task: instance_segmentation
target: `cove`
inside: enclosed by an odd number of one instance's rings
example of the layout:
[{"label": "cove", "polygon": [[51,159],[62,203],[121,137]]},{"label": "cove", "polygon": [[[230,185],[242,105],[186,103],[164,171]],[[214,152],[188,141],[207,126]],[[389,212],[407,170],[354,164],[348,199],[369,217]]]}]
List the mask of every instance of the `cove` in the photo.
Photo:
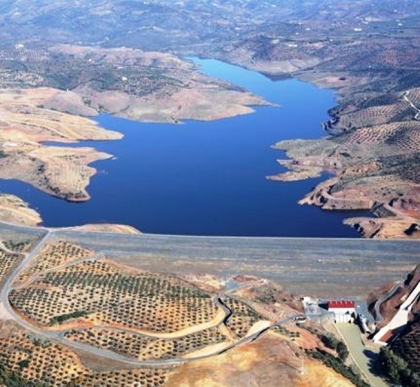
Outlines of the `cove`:
[{"label": "cove", "polygon": [[89,146],[113,154],[116,158],[93,163],[98,172],[87,189],[92,199],[83,203],[71,203],[49,196],[20,181],[0,181],[0,191],[17,195],[40,212],[45,226],[62,227],[93,223],[112,223],[129,224],[146,233],[190,235],[312,237],[356,237],[358,233],[341,223],[345,217],[360,215],[356,212],[327,212],[315,207],[297,205],[297,201],[326,176],[300,182],[286,183],[267,181],[266,176],[281,172],[283,168],[276,163],[276,159],[285,157],[281,152],[270,149],[270,145],[283,139],[316,138],[324,136],[319,123],[328,119],[327,110],[334,105],[334,93],[294,79],[273,81],[258,73],[213,60],[193,59],[202,72],[242,87],[281,107],[255,107],[255,113],[211,122],[188,121],[178,125],[141,123],[102,114],[95,118],[102,127],[123,132],[123,140],[80,142],[76,146]]}]

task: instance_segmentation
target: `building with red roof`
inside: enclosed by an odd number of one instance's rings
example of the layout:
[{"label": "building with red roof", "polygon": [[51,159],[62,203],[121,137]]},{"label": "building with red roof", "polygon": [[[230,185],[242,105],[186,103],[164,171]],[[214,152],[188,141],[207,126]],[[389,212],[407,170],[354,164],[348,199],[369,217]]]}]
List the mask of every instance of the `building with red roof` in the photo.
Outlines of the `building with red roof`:
[{"label": "building with red roof", "polygon": [[355,309],[356,304],[355,303],[354,301],[346,300],[338,300],[334,301],[329,301],[328,304],[328,310],[332,309]]},{"label": "building with red roof", "polygon": [[356,302],[349,300],[331,300],[333,301],[328,301],[327,305],[328,307],[328,311],[334,313],[335,322],[350,322],[355,315],[356,311]]}]

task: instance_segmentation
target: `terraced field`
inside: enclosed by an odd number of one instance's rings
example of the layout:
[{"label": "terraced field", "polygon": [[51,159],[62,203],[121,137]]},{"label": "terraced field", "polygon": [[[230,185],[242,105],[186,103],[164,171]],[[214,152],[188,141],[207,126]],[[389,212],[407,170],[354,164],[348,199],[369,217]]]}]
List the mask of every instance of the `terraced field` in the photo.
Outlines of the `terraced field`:
[{"label": "terraced field", "polygon": [[351,111],[344,115],[340,116],[339,127],[347,130],[352,129],[381,124],[385,124],[391,122],[393,119],[400,111],[408,108],[407,105],[402,102],[401,103],[386,105],[378,105],[369,107],[359,110]]},{"label": "terraced field", "polygon": [[70,350],[58,344],[48,341],[39,340],[22,331],[6,326],[2,326],[1,343],[2,341],[2,350],[0,353],[0,361],[12,370],[18,371],[26,379],[32,381],[37,381],[42,380],[55,386],[66,386],[72,380],[87,372],[86,371],[75,354]]},{"label": "terraced field", "polygon": [[243,301],[226,296],[219,301],[216,296],[174,275],[148,272],[119,264],[90,249],[53,237],[36,255],[14,282],[9,293],[9,300],[15,312],[25,320],[44,331],[59,334],[68,342],[79,343],[141,362],[175,360],[190,356],[208,349],[226,347],[245,337],[256,323],[264,318],[254,311]]},{"label": "terraced field", "polygon": [[406,331],[392,344],[392,350],[395,352],[405,360],[406,360],[412,370],[417,373],[420,372],[420,322],[418,321],[408,327]]},{"label": "terraced field", "polygon": [[22,240],[16,241],[12,239],[3,242],[4,247],[9,250],[15,252],[27,252],[29,251],[32,244],[32,240]]},{"label": "terraced field", "polygon": [[35,276],[47,270],[53,269],[73,261],[92,256],[95,252],[65,241],[57,241],[59,242],[47,245],[25,270],[20,274],[19,278],[15,281],[15,285],[22,284],[30,278]]},{"label": "terraced field", "polygon": [[100,387],[104,386],[111,387],[130,386],[128,385],[143,387],[157,387],[164,386],[166,381],[168,372],[163,369],[135,369],[135,370],[107,372],[102,372],[90,373],[79,378],[74,382],[87,387]]},{"label": "terraced field", "polygon": [[0,249],[0,290],[3,285],[5,281],[15,265],[19,264],[18,263],[22,258],[22,256],[18,254],[12,254],[4,251]]},{"label": "terraced field", "polygon": [[[275,349],[265,343],[260,356],[265,360],[283,347],[283,360],[289,362],[291,348],[297,348],[305,342],[308,331],[295,325],[294,317],[297,312],[289,304],[298,298],[285,295],[281,287],[270,286],[270,281],[253,276],[230,276],[225,287],[226,277],[210,275],[196,275],[192,272],[181,277],[175,275],[169,262],[163,266],[170,271],[166,274],[146,270],[148,260],[155,261],[157,256],[164,257],[159,248],[168,251],[168,246],[177,246],[175,255],[171,256],[171,263],[178,266],[180,258],[193,260],[199,269],[200,260],[216,266],[221,262],[226,264],[226,253],[235,262],[229,270],[242,270],[238,266],[243,256],[252,256],[261,271],[265,264],[271,274],[276,266],[285,273],[285,265],[280,260],[286,250],[300,249],[294,241],[280,239],[200,238],[116,234],[111,239],[109,233],[66,230],[44,230],[38,244],[29,236],[18,238],[16,234],[6,233],[3,244],[13,251],[26,251],[23,263],[11,276],[17,280],[8,285],[3,295],[12,303],[8,314],[16,320],[0,322],[0,341],[4,347],[0,357],[0,362],[26,380],[35,382],[41,380],[48,384],[61,387],[79,386],[134,386],[158,387],[168,385],[178,370],[189,364],[219,364],[225,355],[233,358],[228,368],[245,363],[236,356],[246,355],[246,364],[254,344],[260,342],[268,343],[277,342]],[[336,242],[348,252],[357,252],[357,245],[365,254],[369,241],[330,241],[331,248]],[[412,258],[411,247],[416,251],[417,245],[407,242],[399,246],[399,254],[405,251]],[[307,247],[311,245],[325,248],[325,241],[308,241]],[[390,244],[384,242],[381,254],[383,260]],[[292,366],[291,373],[299,372],[300,368]],[[287,269],[287,277],[297,274]],[[337,254],[329,254],[335,263]],[[392,253],[392,262],[400,267]],[[340,287],[344,277],[340,271]],[[296,261],[287,256],[287,262]],[[139,256],[143,250],[147,256]],[[273,327],[274,322],[282,325]]]},{"label": "terraced field", "polygon": [[84,366],[77,355],[66,347],[49,340],[40,339],[7,324],[1,324],[0,337],[3,346],[0,355],[0,362],[9,369],[15,371],[25,379],[32,382],[42,382],[55,387],[79,386],[80,385],[92,387],[101,386],[114,387],[127,386],[157,387],[165,385],[167,370],[163,369],[143,368],[138,368],[134,370],[94,371]]},{"label": "terraced field", "polygon": [[408,96],[410,100],[416,107],[420,107],[420,88],[418,87],[417,87],[409,90],[408,89],[407,98]]},{"label": "terraced field", "polygon": [[223,301],[227,308],[232,311],[232,315],[227,319],[226,324],[232,334],[238,339],[242,338],[247,335],[252,326],[257,322],[261,320],[261,317],[247,305],[243,302],[239,300],[231,298],[224,298]]},{"label": "terraced field", "polygon": [[[56,325],[66,321],[74,316],[83,317],[84,321],[105,326],[129,328],[135,330],[153,332],[173,332],[193,327],[198,324],[207,323],[216,317],[218,308],[207,293],[201,291],[174,277],[148,273],[139,273],[133,274],[107,261],[86,260],[69,266],[46,272],[38,279],[11,292],[10,301],[19,312],[30,317],[36,323],[46,327]],[[76,260],[81,256],[77,255],[71,259]]]},{"label": "terraced field", "polygon": [[280,181],[294,181],[318,176],[326,169],[335,176],[319,184],[301,200],[299,204],[314,204],[328,210],[372,210],[379,218],[349,218],[345,223],[354,226],[364,237],[377,238],[406,238],[419,239],[420,235],[417,231],[420,213],[420,199],[418,187],[420,180],[419,166],[420,136],[419,110],[416,105],[419,93],[417,88],[402,90],[395,90],[385,95],[379,93],[369,98],[347,98],[342,104],[330,110],[331,119],[323,125],[325,130],[333,136],[318,140],[304,140],[282,141],[274,146],[278,149],[285,150],[290,159],[278,161],[290,171],[269,178]]},{"label": "terraced field", "polygon": [[74,341],[88,344],[99,348],[109,350],[130,357],[132,357],[140,361],[180,359],[189,353],[202,349],[208,346],[228,342],[229,340],[218,327],[214,327],[174,339],[168,339],[146,336],[121,330],[104,329],[98,328],[79,330],[73,330],[66,332],[65,338]]},{"label": "terraced field", "polygon": [[397,154],[401,152],[419,152],[419,147],[418,142],[419,138],[420,122],[414,121],[408,122],[400,122],[378,125],[371,127],[364,127],[347,134],[344,134],[336,139],[334,140],[338,143],[342,144],[344,146],[354,144],[368,144],[380,147],[380,149],[374,149],[374,151],[383,156],[390,154]]}]

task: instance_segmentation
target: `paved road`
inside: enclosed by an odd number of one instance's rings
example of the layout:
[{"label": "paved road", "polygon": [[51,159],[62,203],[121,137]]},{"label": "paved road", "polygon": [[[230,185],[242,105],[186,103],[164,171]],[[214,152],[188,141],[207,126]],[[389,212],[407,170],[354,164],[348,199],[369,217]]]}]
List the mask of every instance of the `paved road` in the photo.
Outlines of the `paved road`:
[{"label": "paved road", "polygon": [[374,337],[374,342],[381,342],[383,337],[390,331],[396,331],[401,329],[406,326],[409,320],[409,315],[413,306],[420,295],[420,281],[419,281],[409,295],[405,301],[400,305],[398,310],[389,323],[385,326],[380,329]]},{"label": "paved road", "polygon": [[415,106],[414,104],[408,97],[410,90],[407,90],[404,94],[404,99],[409,103],[412,108],[416,110],[416,114],[414,118],[417,120],[419,120],[420,118],[420,109]]},{"label": "paved road", "polygon": [[12,283],[19,275],[23,271],[26,266],[38,253],[46,243],[53,233],[54,232],[48,230],[32,251],[28,253],[23,254],[24,258],[21,262],[10,274],[4,284],[0,296],[0,300],[3,304],[6,311],[13,315],[14,315],[13,309],[10,304],[9,300],[8,295],[12,287]]},{"label": "paved road", "polygon": [[375,309],[375,319],[376,323],[379,323],[383,321],[383,317],[381,313],[380,312],[380,308],[382,304],[392,298],[395,293],[402,287],[401,282],[397,282],[394,287],[382,297],[376,301],[374,309]]},{"label": "paved road", "polygon": [[[148,361],[141,361],[118,354],[111,351],[100,349],[87,344],[72,341],[64,338],[63,331],[46,331],[33,325],[29,322],[21,318],[14,310],[9,300],[9,293],[13,288],[12,283],[35,257],[46,244],[49,239],[55,234],[56,230],[47,230],[42,239],[40,239],[37,245],[30,253],[24,254],[24,258],[18,266],[10,274],[1,291],[0,299],[3,304],[6,311],[19,325],[38,336],[57,341],[76,350],[81,350],[93,354],[94,356],[101,357],[129,365],[140,366],[149,366],[178,365],[190,361],[208,358],[219,354],[236,347],[245,343],[251,342],[257,338],[269,328],[265,328],[258,331],[233,343],[222,350],[218,350],[213,353],[193,358],[185,359],[179,358],[179,359]],[[232,312],[222,301],[221,296],[217,295],[214,299],[224,313],[224,321]],[[278,322],[274,325],[280,325],[285,324],[292,320],[297,316],[301,316],[300,314],[295,316],[289,317]]]},{"label": "paved road", "polygon": [[67,340],[62,336],[62,332],[49,332],[41,329],[31,324],[27,321],[23,319],[17,314],[15,312],[9,301],[9,292],[13,289],[12,284],[29,263],[39,252],[45,245],[49,239],[55,232],[54,230],[48,230],[44,236],[33,250],[28,254],[25,257],[22,261],[13,271],[9,276],[2,289],[0,296],[1,301],[6,311],[20,326],[37,335],[44,338],[57,341],[76,350],[82,350],[90,353],[96,356],[105,358],[130,365],[146,365],[153,366],[165,364],[166,365],[177,364],[182,363],[182,361],[176,360],[172,361],[142,362],[119,355],[110,351],[102,350],[88,345]]},{"label": "paved road", "polygon": [[376,359],[378,350],[375,352],[370,348],[365,347],[361,340],[360,333],[358,326],[354,324],[344,323],[337,323],[336,326],[345,342],[349,350],[351,356],[354,361],[362,373],[373,387],[389,387],[382,379],[371,372],[371,365]]},{"label": "paved road", "polygon": [[[1,292],[0,298],[6,309],[20,325],[37,334],[58,341],[75,349],[80,349],[102,357],[137,366],[171,364],[177,364],[187,361],[182,359],[170,361],[141,362],[83,344],[70,342],[61,337],[59,332],[46,332],[33,326],[15,314],[9,302],[8,295],[13,281],[51,237],[62,238],[87,246],[124,262],[139,263],[152,270],[165,268],[169,272],[185,271],[214,273],[223,276],[235,274],[251,274],[273,279],[279,282],[296,286],[296,291],[302,290],[305,283],[311,282],[318,293],[325,291],[330,284],[335,291],[339,285],[347,295],[353,290],[364,286],[362,295],[367,287],[371,288],[386,281],[389,274],[394,281],[396,273],[404,274],[418,262],[420,255],[417,242],[405,241],[371,241],[356,239],[320,239],[193,237],[154,235],[134,235],[42,229],[37,231],[38,235],[43,235],[35,249],[28,254],[8,278]],[[32,233],[33,229],[0,223],[0,232]],[[263,329],[258,332],[233,344],[225,350],[255,339],[267,329]],[[277,323],[276,325],[286,324],[297,316],[293,316]],[[377,276],[382,267],[386,268],[383,275]]]}]

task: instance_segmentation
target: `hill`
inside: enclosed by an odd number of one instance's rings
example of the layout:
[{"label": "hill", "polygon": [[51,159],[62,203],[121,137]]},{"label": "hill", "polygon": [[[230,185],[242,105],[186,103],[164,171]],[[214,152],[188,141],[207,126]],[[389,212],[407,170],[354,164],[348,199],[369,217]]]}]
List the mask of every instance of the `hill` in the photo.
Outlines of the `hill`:
[{"label": "hill", "polygon": [[[260,99],[223,82],[207,79],[196,73],[192,65],[179,57],[194,56],[219,59],[258,71],[275,79],[293,76],[337,91],[338,105],[329,111],[331,117],[323,126],[328,137],[317,141],[283,142],[274,146],[285,151],[290,159],[279,162],[291,170],[269,178],[273,180],[288,181],[317,176],[325,170],[335,176],[319,185],[300,202],[332,210],[371,210],[375,217],[350,218],[347,222],[367,238],[420,238],[420,215],[418,138],[419,126],[419,92],[418,57],[420,53],[417,30],[420,14],[415,0],[386,0],[378,4],[375,0],[346,2],[323,0],[317,2],[236,0],[232,1],[125,1],[111,2],[103,0],[71,3],[47,3],[43,1],[13,0],[1,6],[0,85],[7,94],[14,88],[35,89],[48,87],[50,97],[38,101],[38,108],[24,105],[24,110],[45,120],[53,108],[69,114],[93,115],[99,112],[107,112],[138,120],[177,122],[184,119],[215,119],[252,112],[250,105],[265,104]],[[88,200],[85,186],[94,171],[83,162],[65,164],[72,172],[67,182],[58,181],[52,173],[33,176],[40,164],[61,165],[63,157],[44,152],[18,176],[4,168],[4,176],[22,179],[52,194],[72,200]],[[44,178],[51,180],[51,187],[44,183]],[[97,153],[94,160],[107,156]]]},{"label": "hill", "polygon": [[[110,252],[73,243],[55,231],[50,230],[41,235],[23,233],[18,240],[16,233],[0,247],[2,253],[0,335],[2,346],[0,353],[0,364],[22,384],[35,385],[41,381],[47,386],[65,387],[74,385],[118,387],[137,383],[147,387],[212,385],[237,387],[256,385],[276,386],[280,378],[284,386],[336,386],[367,385],[343,361],[335,348],[327,348],[323,337],[329,333],[318,323],[295,320],[303,314],[298,298],[273,282],[253,276],[240,275],[224,280],[213,275],[198,275],[184,270],[182,275],[146,270],[112,259]],[[141,235],[126,234],[128,238],[143,239]],[[92,242],[96,244],[94,236],[102,233],[92,232]],[[106,234],[108,242],[111,234]],[[305,373],[301,372],[304,363]]]},{"label": "hill", "polygon": [[[404,282],[390,283],[386,284],[382,288],[371,293],[368,297],[368,303],[370,311],[377,321],[379,321],[381,326],[386,325],[396,313],[398,308],[404,301],[420,281],[420,265],[417,265],[415,269],[408,274]],[[412,320],[420,311],[420,303],[418,299],[413,305],[410,314]]]}]

